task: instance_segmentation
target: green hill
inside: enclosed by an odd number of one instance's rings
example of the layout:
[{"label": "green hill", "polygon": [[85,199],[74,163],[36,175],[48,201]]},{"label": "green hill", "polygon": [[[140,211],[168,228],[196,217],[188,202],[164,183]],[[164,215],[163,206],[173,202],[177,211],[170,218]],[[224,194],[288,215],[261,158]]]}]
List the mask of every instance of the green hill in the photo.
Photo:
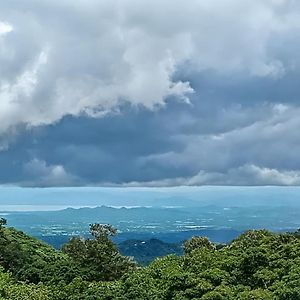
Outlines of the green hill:
[{"label": "green hill", "polygon": [[[4,228],[0,226],[0,282],[0,299],[21,300],[145,300],[269,300],[300,300],[300,243],[299,234],[276,234],[265,230],[249,231],[243,234],[228,245],[218,247],[206,238],[202,237],[194,237],[183,244],[183,256],[170,255],[157,259],[146,267],[137,267],[127,256],[122,256],[116,246],[112,243],[111,238],[117,231],[109,225],[94,224],[90,226],[91,239],[74,238],[64,246],[62,251],[55,250],[51,247],[12,228]],[[148,248],[148,256],[156,251],[169,251],[169,244],[166,248],[159,241],[155,240],[146,247],[144,243],[137,247],[137,253]],[[133,242],[123,245],[130,248]]]},{"label": "green hill", "polygon": [[72,266],[72,263],[69,257],[65,254],[56,250],[47,244],[40,241],[12,228],[2,228],[0,232],[0,263],[5,270],[9,271],[19,280],[29,281],[33,283],[37,283],[45,281],[51,281],[55,276],[59,277],[60,275],[59,270],[63,268]]},{"label": "green hill", "polygon": [[150,239],[148,240],[128,240],[121,243],[117,246],[122,254],[128,256],[133,256],[136,261],[141,264],[146,265],[153,261],[156,257],[162,257],[170,254],[183,255],[183,249],[181,244],[171,243],[166,243],[160,240],[156,239]]}]

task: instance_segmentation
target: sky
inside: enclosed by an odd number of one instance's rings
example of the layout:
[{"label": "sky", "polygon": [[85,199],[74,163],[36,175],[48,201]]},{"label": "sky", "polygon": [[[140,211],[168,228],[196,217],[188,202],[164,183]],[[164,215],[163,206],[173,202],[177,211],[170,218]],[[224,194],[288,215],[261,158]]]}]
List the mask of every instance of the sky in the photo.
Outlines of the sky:
[{"label": "sky", "polygon": [[258,207],[266,212],[267,207],[277,208],[281,209],[290,208],[299,210],[300,206],[299,200],[300,188],[293,186],[255,186],[248,186],[244,187],[238,186],[199,186],[153,187],[64,187],[37,188],[8,186],[0,188],[1,197],[0,200],[0,210],[5,212],[26,211],[41,211],[60,210],[68,208],[95,207],[106,206],[118,208],[125,207],[129,208],[136,207],[192,208],[207,207],[221,208],[236,207]]},{"label": "sky", "polygon": [[153,187],[219,185],[255,186],[268,185],[300,185],[300,2],[296,0],[150,0],[59,0],[0,1],[0,185],[11,185],[31,187],[87,186],[108,186]]}]

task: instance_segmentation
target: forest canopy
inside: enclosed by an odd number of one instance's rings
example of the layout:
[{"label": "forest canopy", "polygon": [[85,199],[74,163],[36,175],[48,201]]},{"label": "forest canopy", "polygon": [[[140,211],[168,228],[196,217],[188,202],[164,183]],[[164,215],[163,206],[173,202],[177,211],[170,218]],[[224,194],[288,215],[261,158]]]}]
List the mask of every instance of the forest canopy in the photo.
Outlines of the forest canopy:
[{"label": "forest canopy", "polygon": [[278,234],[263,230],[250,231],[246,232],[227,245],[215,245],[206,238],[202,237],[194,237],[184,243],[184,255],[180,256],[171,255],[156,259],[149,266],[143,267],[135,263],[131,258],[121,255],[116,246],[111,240],[111,236],[116,235],[116,229],[108,225],[92,224],[90,227],[91,237],[87,239],[78,237],[74,237],[59,251],[44,243],[12,228],[7,228],[5,220],[0,221],[0,299],[23,300],[42,300],[93,300],[102,299],[109,300],[142,299],[167,300],[172,299],[181,300],[256,299],[267,299],[294,300],[300,299],[300,240],[297,233],[290,233]]}]

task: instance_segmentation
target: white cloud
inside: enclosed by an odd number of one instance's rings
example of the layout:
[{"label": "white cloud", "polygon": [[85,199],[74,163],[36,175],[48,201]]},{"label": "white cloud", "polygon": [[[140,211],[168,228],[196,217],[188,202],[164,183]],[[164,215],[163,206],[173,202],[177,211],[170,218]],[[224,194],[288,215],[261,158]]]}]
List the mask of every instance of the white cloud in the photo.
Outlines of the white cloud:
[{"label": "white cloud", "polygon": [[24,173],[26,178],[23,182],[17,183],[24,186],[45,186],[43,187],[52,186],[72,186],[78,184],[79,179],[66,171],[62,165],[48,165],[45,161],[34,159],[24,164]]},{"label": "white cloud", "polygon": [[205,184],[224,185],[290,185],[300,185],[300,170],[296,171],[282,171],[275,169],[265,168],[259,167],[255,165],[245,165],[234,169],[230,169],[222,174],[217,172],[213,173],[200,172],[195,176],[187,180],[187,185],[201,185]]},{"label": "white cloud", "polygon": [[3,22],[0,21],[0,36],[3,35],[4,35],[13,31],[13,28],[9,23]]},{"label": "white cloud", "polygon": [[167,97],[176,96],[186,101],[193,90],[188,82],[173,79],[184,64],[197,71],[212,69],[218,72],[241,72],[253,76],[282,76],[289,66],[272,52],[271,41],[278,40],[279,44],[285,36],[299,30],[300,22],[298,4],[294,1],[227,0],[223,1],[214,0],[208,1],[192,0],[188,2],[169,0],[160,1],[156,0],[93,1],[46,1],[38,2],[32,0],[16,4],[10,1],[0,3],[0,19],[7,19],[9,23],[0,23],[0,35],[12,32],[0,42],[0,115],[1,123],[0,134],[20,123],[32,125],[53,123],[68,114],[77,115],[84,113],[97,116],[115,108],[124,101],[138,106],[142,105],[150,109],[164,105]]},{"label": "white cloud", "polygon": [[212,172],[200,171],[197,175],[190,177],[182,177],[166,179],[156,181],[142,182],[131,182],[123,185],[130,186],[151,186],[155,187],[172,186],[190,186],[213,185],[222,185],[245,186],[251,185],[262,186],[274,185],[291,186],[295,186],[300,185],[300,170],[294,171],[289,171],[266,168],[262,168],[255,165],[245,165],[237,168],[230,169],[224,172]]},{"label": "white cloud", "polygon": [[29,122],[33,125],[41,123],[41,117],[47,122],[47,112],[43,116],[43,111],[39,110],[39,106],[34,103],[33,95],[38,84],[38,73],[43,64],[47,63],[47,57],[46,53],[42,52],[32,66],[17,77],[13,83],[2,81],[0,88],[0,97],[1,101],[0,108],[0,115],[2,131],[8,129],[11,124],[15,119],[18,122]]}]

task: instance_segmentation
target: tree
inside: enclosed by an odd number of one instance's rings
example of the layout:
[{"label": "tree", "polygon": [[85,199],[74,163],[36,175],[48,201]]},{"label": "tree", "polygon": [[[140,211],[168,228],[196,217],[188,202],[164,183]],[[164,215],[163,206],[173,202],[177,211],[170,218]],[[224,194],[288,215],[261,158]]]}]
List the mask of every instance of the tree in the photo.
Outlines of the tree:
[{"label": "tree", "polygon": [[94,224],[90,224],[90,232],[92,236],[96,239],[98,239],[103,240],[107,242],[109,236],[115,236],[117,233],[117,229],[108,224],[100,224],[96,223]]},{"label": "tree", "polygon": [[2,227],[5,226],[7,224],[7,220],[6,219],[1,217],[0,220],[0,228],[4,228]]},{"label": "tree", "polygon": [[211,250],[215,250],[215,246],[209,241],[207,237],[194,236],[189,240],[184,243],[184,251],[186,254],[190,254],[193,250],[198,249],[205,248]]},{"label": "tree", "polygon": [[94,224],[90,224],[90,232],[93,238],[91,239],[87,239],[76,237],[72,238],[67,244],[63,246],[62,251],[64,252],[74,259],[81,269],[83,275],[86,280],[114,280],[119,278],[136,265],[131,259],[120,254],[115,244],[111,241],[110,237],[116,234],[117,230],[110,225]]}]

